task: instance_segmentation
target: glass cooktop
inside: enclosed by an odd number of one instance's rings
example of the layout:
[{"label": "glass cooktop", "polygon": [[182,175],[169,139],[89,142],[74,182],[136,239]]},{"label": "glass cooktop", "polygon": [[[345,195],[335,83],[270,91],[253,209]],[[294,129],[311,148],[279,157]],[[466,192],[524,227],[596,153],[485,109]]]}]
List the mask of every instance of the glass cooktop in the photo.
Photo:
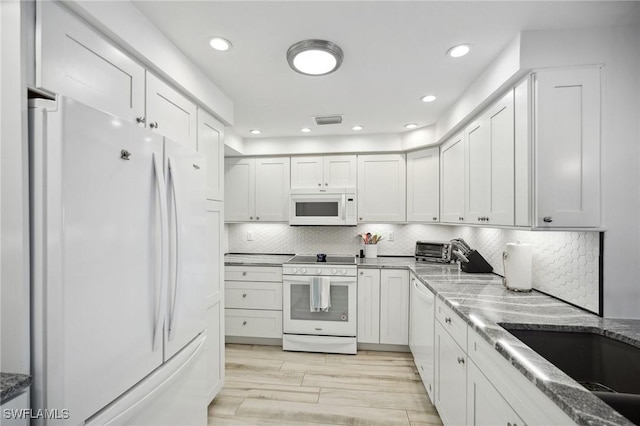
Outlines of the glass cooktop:
[{"label": "glass cooktop", "polygon": [[318,256],[314,255],[297,255],[285,263],[290,264],[313,264],[317,263],[324,264],[356,265],[356,261],[355,256],[338,256],[326,255],[325,260],[320,260]]}]

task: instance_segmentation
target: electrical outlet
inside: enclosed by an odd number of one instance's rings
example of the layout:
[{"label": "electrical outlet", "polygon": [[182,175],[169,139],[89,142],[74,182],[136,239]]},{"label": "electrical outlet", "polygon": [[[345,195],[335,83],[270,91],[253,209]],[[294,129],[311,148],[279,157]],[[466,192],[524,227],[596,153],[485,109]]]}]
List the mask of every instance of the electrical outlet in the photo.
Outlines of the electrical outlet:
[{"label": "electrical outlet", "polygon": [[388,236],[388,241],[394,241],[395,233],[394,231],[389,231]]},{"label": "electrical outlet", "polygon": [[248,231],[247,234],[247,241],[253,241],[254,239],[253,233],[252,231]]}]

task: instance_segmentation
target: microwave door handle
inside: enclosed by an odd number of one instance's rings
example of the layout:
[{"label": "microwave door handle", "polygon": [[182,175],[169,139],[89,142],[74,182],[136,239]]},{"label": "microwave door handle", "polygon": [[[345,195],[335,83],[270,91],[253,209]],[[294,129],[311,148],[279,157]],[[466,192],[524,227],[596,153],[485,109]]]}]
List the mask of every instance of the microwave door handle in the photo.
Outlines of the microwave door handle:
[{"label": "microwave door handle", "polygon": [[346,203],[346,194],[342,194],[342,220],[345,221],[346,219],[346,212],[347,208]]}]

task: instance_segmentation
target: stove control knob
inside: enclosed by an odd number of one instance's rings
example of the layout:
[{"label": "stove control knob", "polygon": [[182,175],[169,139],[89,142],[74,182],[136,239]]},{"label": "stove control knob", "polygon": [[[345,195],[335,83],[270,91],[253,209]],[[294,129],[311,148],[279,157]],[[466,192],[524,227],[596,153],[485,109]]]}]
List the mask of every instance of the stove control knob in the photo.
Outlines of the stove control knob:
[{"label": "stove control knob", "polygon": [[293,268],[293,272],[295,275],[298,271],[298,268]]},{"label": "stove control knob", "polygon": [[335,269],[332,269],[332,274],[336,274],[337,273],[337,269],[333,268]]},{"label": "stove control knob", "polygon": [[317,268],[317,274],[321,274],[322,272],[321,268]]},{"label": "stove control knob", "polygon": [[303,274],[306,274],[307,271],[306,268],[302,268],[301,271]]},{"label": "stove control knob", "polygon": [[347,270],[346,272],[346,269],[342,269],[341,272],[342,274],[346,274]]}]

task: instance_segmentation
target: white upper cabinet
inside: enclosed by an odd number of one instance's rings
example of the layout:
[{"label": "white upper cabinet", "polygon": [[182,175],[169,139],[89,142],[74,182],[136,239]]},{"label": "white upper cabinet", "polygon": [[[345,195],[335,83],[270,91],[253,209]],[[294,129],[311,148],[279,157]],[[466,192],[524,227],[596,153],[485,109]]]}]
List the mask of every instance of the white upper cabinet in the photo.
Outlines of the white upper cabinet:
[{"label": "white upper cabinet", "polygon": [[39,30],[36,41],[36,85],[43,88],[79,101],[132,122],[145,116],[145,69],[134,61],[92,28],[69,12],[59,3],[47,1],[37,2],[37,26]]},{"label": "white upper cabinet", "polygon": [[197,148],[197,107],[187,98],[167,84],[153,75],[147,72],[146,106],[147,108],[146,125],[155,132],[177,142],[183,143],[195,149]]},{"label": "white upper cabinet", "polygon": [[440,151],[439,147],[434,147],[408,153],[406,158],[407,166],[407,222],[438,222],[439,218],[440,198]]},{"label": "white upper cabinet", "polygon": [[511,89],[504,97],[490,107],[475,121],[468,126],[465,131],[465,160],[467,175],[465,188],[466,212],[465,222],[469,223],[503,225],[514,225],[514,108],[513,93]]},{"label": "white upper cabinet", "polygon": [[288,208],[290,177],[290,164],[289,157],[267,157],[263,158],[225,158],[225,168],[224,185],[227,196],[225,202],[225,222],[247,222],[251,221],[272,222],[288,222]]},{"label": "white upper cabinet", "polygon": [[440,163],[441,189],[440,198],[441,222],[460,223],[464,222],[465,206],[465,158],[464,133],[459,133],[441,146]]},{"label": "white upper cabinet", "polygon": [[404,154],[388,154],[384,155],[358,155],[358,177],[357,181],[358,201],[358,220],[368,222],[404,222],[406,206],[406,167]]},{"label": "white upper cabinet", "polygon": [[600,227],[600,68],[540,70],[534,74],[534,115],[533,124],[534,146],[534,178],[535,192],[533,226],[549,228],[558,227]]},{"label": "white upper cabinet", "polygon": [[329,155],[327,156],[319,156],[291,157],[291,188],[298,189],[349,188],[355,188],[357,176],[356,173],[356,155]]},{"label": "white upper cabinet", "polygon": [[284,222],[288,222],[289,218],[289,209],[290,169],[290,161],[289,157],[271,157],[267,158],[257,158],[255,175],[256,179],[255,190],[255,212],[257,221]]},{"label": "white upper cabinet", "polygon": [[199,108],[197,117],[198,119],[197,150],[206,156],[207,160],[207,180],[206,193],[207,199],[222,201],[224,192],[224,126],[210,115]]}]

